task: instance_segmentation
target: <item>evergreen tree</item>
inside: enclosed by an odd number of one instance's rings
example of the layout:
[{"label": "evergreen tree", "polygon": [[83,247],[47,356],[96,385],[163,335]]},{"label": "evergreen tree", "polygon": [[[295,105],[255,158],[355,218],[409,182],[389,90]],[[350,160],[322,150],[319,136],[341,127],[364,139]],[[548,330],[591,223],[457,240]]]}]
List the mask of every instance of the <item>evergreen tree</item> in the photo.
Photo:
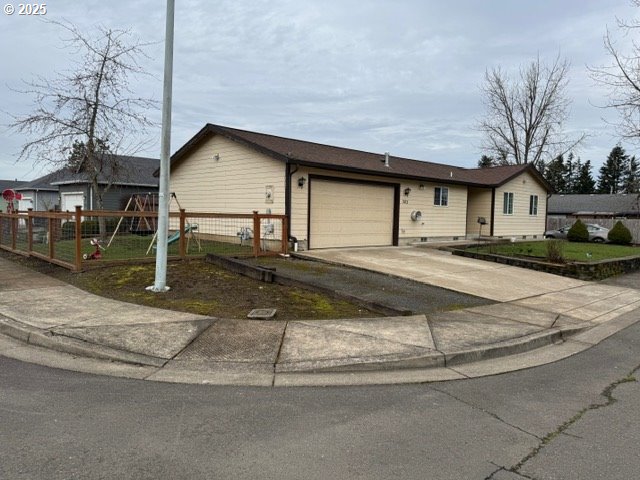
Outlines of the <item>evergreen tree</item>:
[{"label": "evergreen tree", "polygon": [[492,156],[488,156],[483,154],[478,162],[478,167],[481,168],[487,168],[492,167],[496,165],[496,161],[495,160]]},{"label": "evergreen tree", "polygon": [[610,153],[605,163],[601,166],[598,182],[598,193],[609,193],[613,194],[622,193],[624,186],[624,175],[629,163],[629,157],[621,146],[617,145]]},{"label": "evergreen tree", "polygon": [[556,193],[567,193],[566,170],[566,164],[565,166],[563,155],[559,155],[559,156],[547,163],[544,172],[544,177]]},{"label": "evergreen tree", "polygon": [[624,179],[623,192],[629,194],[640,193],[640,172],[637,159],[633,155],[629,160],[626,168],[624,174]]},{"label": "evergreen tree", "polygon": [[591,163],[588,159],[584,164],[580,164],[576,179],[572,193],[581,194],[590,194],[595,193],[595,187],[596,183],[592,176],[591,169],[592,171]]}]

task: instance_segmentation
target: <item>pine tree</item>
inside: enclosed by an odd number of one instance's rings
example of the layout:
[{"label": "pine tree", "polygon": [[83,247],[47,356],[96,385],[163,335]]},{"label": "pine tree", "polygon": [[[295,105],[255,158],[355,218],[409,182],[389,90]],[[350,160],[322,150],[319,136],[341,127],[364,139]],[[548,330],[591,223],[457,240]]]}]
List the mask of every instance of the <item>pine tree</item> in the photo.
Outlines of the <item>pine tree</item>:
[{"label": "pine tree", "polygon": [[601,166],[598,182],[598,193],[613,194],[622,193],[624,186],[624,174],[629,163],[629,157],[621,146],[617,145],[610,153],[605,163]]},{"label": "pine tree", "polygon": [[591,169],[592,171],[591,163],[588,159],[584,164],[580,164],[575,184],[572,193],[581,194],[590,194],[595,193],[595,189],[596,183],[592,176]]},{"label": "pine tree", "polygon": [[492,167],[496,165],[496,161],[495,160],[492,156],[488,156],[483,154],[478,162],[478,167],[481,168],[487,168]]},{"label": "pine tree", "polygon": [[624,172],[623,188],[623,192],[629,194],[640,193],[640,172],[637,159],[633,155],[629,160],[626,168]]},{"label": "pine tree", "polygon": [[545,165],[544,177],[556,193],[566,193],[567,182],[566,181],[566,164],[565,166],[563,155],[560,155]]}]

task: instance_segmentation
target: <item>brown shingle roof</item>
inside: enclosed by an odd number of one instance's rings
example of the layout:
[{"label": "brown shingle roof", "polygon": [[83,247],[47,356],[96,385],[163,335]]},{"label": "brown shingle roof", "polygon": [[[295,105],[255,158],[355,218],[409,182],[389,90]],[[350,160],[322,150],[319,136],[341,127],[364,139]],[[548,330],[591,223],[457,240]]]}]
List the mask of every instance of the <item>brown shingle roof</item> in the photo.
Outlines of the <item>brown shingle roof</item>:
[{"label": "brown shingle roof", "polygon": [[195,146],[209,136],[218,134],[277,159],[291,163],[353,172],[430,181],[439,181],[476,186],[495,187],[503,184],[529,168],[538,180],[549,190],[548,184],[544,180],[530,165],[514,165],[480,169],[467,169],[460,167],[393,156],[389,156],[389,167],[384,165],[385,155],[339,147],[243,130],[212,124],[208,124],[173,155],[171,160],[172,168]]}]

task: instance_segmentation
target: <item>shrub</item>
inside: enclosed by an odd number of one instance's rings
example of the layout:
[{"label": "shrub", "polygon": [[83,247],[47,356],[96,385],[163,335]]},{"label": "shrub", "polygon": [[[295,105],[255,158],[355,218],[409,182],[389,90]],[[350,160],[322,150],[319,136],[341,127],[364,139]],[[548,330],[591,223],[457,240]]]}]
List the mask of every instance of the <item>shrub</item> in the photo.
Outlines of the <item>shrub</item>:
[{"label": "shrub", "polygon": [[549,262],[556,263],[565,263],[564,252],[564,241],[552,239],[547,241],[546,246],[546,258]]},{"label": "shrub", "polygon": [[567,240],[574,242],[589,242],[589,234],[586,226],[579,218],[569,230],[567,236]]},{"label": "shrub", "polygon": [[[91,237],[95,237],[99,235],[99,220],[86,220],[81,223],[81,234],[83,238]],[[62,226],[62,239],[66,240],[75,238],[75,221],[67,221]],[[107,233],[108,235],[114,232],[117,225],[119,218],[109,217],[105,221]]]},{"label": "shrub", "polygon": [[632,235],[629,229],[619,220],[614,226],[608,233],[608,240],[612,243],[622,245],[627,245],[631,243],[632,239]]}]

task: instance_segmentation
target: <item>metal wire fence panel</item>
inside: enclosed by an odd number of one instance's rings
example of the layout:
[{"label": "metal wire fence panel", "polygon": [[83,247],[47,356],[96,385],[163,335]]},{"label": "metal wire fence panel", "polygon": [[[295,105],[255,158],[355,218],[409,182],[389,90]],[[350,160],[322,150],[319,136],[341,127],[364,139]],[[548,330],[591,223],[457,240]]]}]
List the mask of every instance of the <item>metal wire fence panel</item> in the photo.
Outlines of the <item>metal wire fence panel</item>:
[{"label": "metal wire fence panel", "polygon": [[[31,212],[18,214],[0,214],[0,248],[34,256],[76,270],[101,262],[154,259],[157,246],[157,212],[115,211],[78,211],[74,212]],[[287,228],[286,217],[277,215],[196,213],[183,211],[170,213],[167,243],[169,257],[203,256],[209,253],[236,256],[287,253]]]}]

